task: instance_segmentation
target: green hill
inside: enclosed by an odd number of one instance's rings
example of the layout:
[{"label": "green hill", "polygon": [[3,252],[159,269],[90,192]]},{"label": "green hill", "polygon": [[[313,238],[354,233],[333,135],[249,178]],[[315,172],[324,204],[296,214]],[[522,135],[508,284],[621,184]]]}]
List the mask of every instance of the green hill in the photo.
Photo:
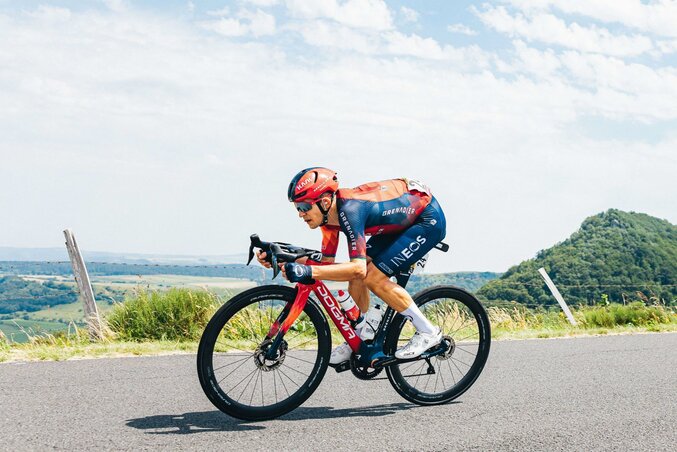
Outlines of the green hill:
[{"label": "green hill", "polygon": [[540,251],[536,257],[511,268],[500,278],[484,285],[478,292],[478,296],[485,301],[515,301],[531,307],[551,305],[557,303],[548,290],[538,272],[538,268],[544,267],[568,303],[594,304],[603,300],[620,303],[626,300],[662,301],[667,304],[677,304],[677,227],[669,222],[644,214],[611,209],[603,213],[587,218],[582,224],[579,230],[566,240],[548,249]]}]

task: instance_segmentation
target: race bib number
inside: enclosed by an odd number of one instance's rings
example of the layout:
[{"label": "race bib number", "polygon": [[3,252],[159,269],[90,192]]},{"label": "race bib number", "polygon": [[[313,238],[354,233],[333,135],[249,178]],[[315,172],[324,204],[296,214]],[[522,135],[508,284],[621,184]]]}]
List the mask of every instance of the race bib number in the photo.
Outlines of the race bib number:
[{"label": "race bib number", "polygon": [[417,191],[428,195],[431,196],[431,192],[428,186],[421,182],[417,180],[410,179],[406,179],[407,185],[409,191]]}]

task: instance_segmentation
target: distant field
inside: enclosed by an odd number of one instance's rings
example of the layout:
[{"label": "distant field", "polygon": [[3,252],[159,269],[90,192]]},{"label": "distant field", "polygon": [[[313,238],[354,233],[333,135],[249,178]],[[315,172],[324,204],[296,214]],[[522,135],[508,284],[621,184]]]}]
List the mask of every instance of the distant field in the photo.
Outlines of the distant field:
[{"label": "distant field", "polygon": [[44,332],[51,332],[60,331],[68,329],[68,324],[54,321],[42,321],[18,319],[12,320],[0,320],[0,329],[11,341],[23,343],[28,341],[28,337],[22,330],[22,328],[31,335],[35,335]]},{"label": "distant field", "polygon": [[[234,278],[201,276],[171,275],[115,275],[113,276],[95,276],[91,278],[92,285],[97,296],[97,303],[100,313],[104,315],[111,309],[113,301],[121,301],[124,295],[133,295],[134,291],[139,288],[155,290],[164,290],[175,287],[195,289],[205,289],[215,293],[220,296],[230,296],[257,285],[254,281]],[[0,329],[8,337],[14,336],[14,340],[18,342],[27,342],[27,337],[15,323],[34,334],[41,332],[50,332],[67,330],[69,322],[84,324],[83,304],[79,301],[74,303],[58,305],[37,311],[31,312],[17,312],[12,315],[13,319],[5,320],[0,320]],[[24,279],[42,283],[52,281],[75,286],[75,282],[69,277],[50,275],[19,275]]]}]

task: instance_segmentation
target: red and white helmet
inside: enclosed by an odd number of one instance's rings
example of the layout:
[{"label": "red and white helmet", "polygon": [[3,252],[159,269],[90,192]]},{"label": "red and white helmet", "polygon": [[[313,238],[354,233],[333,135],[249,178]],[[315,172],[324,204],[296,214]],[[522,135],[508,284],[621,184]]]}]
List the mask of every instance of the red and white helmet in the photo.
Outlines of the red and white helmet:
[{"label": "red and white helmet", "polygon": [[291,202],[312,202],[318,200],[323,194],[328,193],[334,194],[338,189],[338,181],[336,172],[327,168],[319,167],[311,167],[300,171],[292,180],[288,188],[288,200]]}]

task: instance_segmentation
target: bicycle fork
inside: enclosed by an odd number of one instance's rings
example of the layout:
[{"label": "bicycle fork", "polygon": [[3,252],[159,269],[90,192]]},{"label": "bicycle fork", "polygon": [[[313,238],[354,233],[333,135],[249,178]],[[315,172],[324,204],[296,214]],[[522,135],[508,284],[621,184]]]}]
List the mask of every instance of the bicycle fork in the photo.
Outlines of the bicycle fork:
[{"label": "bicycle fork", "polygon": [[308,299],[309,294],[311,290],[311,286],[303,285],[299,284],[295,299],[292,303],[288,303],[282,311],[274,323],[266,336],[266,341],[274,337],[272,342],[265,355],[266,359],[273,360],[277,358],[278,354],[278,350],[283,341],[283,337],[299,316],[304,309]]}]

